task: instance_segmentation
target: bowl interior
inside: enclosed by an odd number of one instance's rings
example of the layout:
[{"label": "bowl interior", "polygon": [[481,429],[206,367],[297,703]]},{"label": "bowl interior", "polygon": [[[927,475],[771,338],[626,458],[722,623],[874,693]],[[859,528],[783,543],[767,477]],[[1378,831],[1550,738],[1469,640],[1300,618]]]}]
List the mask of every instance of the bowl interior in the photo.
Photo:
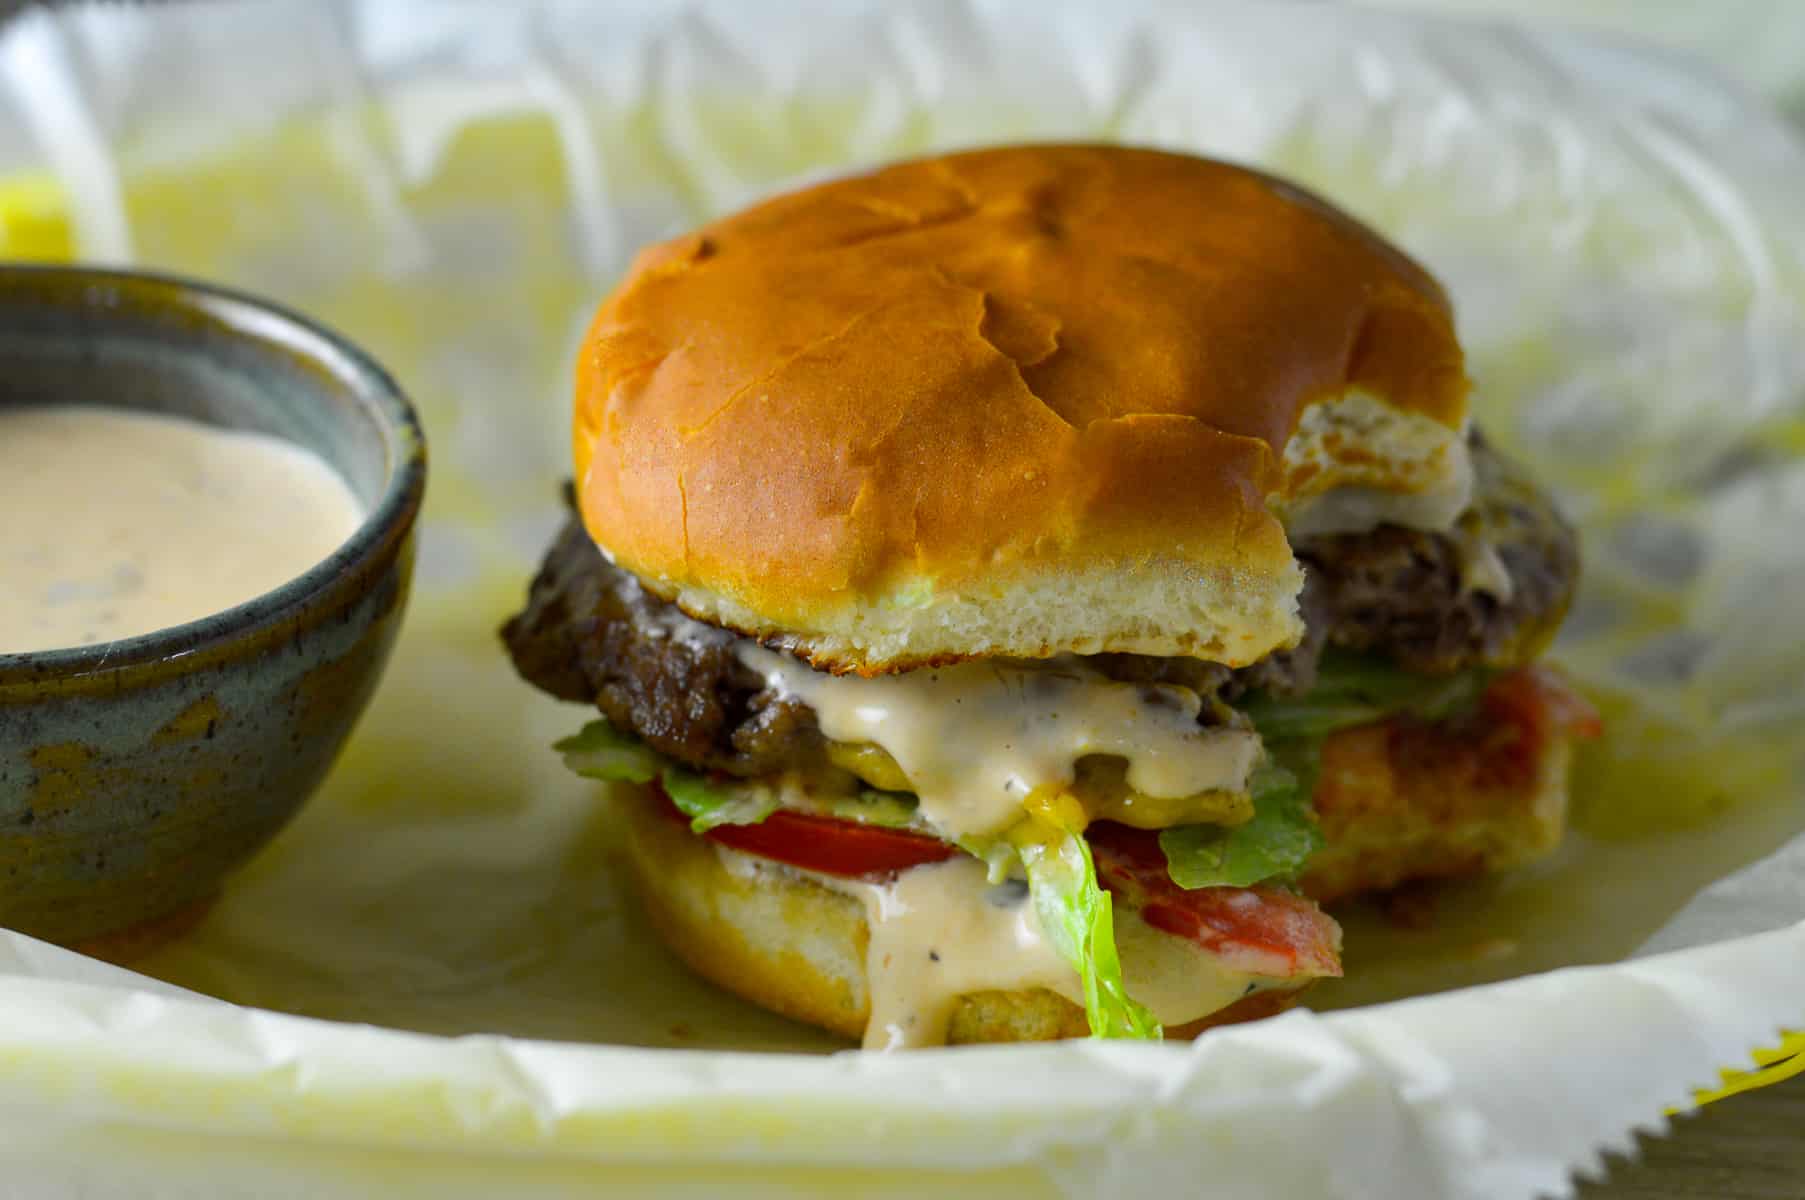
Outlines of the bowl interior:
[{"label": "bowl interior", "polygon": [[[0,406],[107,406],[197,419],[216,426],[273,435],[316,453],[342,476],[364,510],[364,521],[338,554],[268,596],[319,583],[339,557],[351,556],[418,500],[424,464],[415,415],[378,365],[342,339],[292,314],[223,289],[155,275],[75,269],[0,266]],[[0,652],[0,666],[110,654],[117,663],[120,647],[151,649],[169,630],[97,646],[9,655]]]}]

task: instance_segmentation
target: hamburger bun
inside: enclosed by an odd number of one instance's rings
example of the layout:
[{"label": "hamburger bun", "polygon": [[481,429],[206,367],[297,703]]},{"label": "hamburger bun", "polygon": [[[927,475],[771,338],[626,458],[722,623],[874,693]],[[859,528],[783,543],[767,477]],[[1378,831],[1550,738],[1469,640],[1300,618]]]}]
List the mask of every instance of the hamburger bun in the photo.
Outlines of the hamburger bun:
[{"label": "hamburger bun", "polygon": [[[778,864],[756,871],[731,871],[723,859],[737,854],[691,832],[685,822],[671,819],[667,801],[652,791],[622,788],[619,797],[626,811],[628,857],[645,913],[664,943],[695,973],[757,1005],[855,1041],[865,1033],[870,1006],[865,958],[871,935],[862,904]],[[947,1030],[947,1044],[1057,1040],[1088,1035],[1084,1009],[1050,990],[983,990],[958,999]],[[1165,1030],[1167,1038],[1190,1038],[1212,1026],[1271,1015],[1296,1002],[1298,990],[1258,992],[1200,1020]]]},{"label": "hamburger bun", "polygon": [[[1574,728],[1511,698],[1523,689],[1512,679],[1487,698],[1484,737],[1464,723],[1426,723],[1404,716],[1340,731],[1326,739],[1314,802],[1326,843],[1300,882],[1303,893],[1324,902],[1390,889],[1405,882],[1466,876],[1506,869],[1537,858],[1558,844],[1564,831]],[[629,858],[647,916],[666,944],[697,974],[763,1007],[852,1039],[862,1036],[870,1013],[865,953],[871,936],[864,907],[856,900],[778,864],[745,856],[695,835],[656,792],[621,790],[627,810]],[[1050,1040],[1087,1034],[1083,1009],[1050,990],[980,991],[957,1001],[948,1029],[949,1043]],[[1303,989],[1259,991],[1210,1016],[1166,1031],[1168,1037],[1189,1037],[1215,1025],[1267,1016],[1295,1003]],[[731,871],[724,862],[735,856],[758,869]]]},{"label": "hamburger bun", "polygon": [[1245,664],[1298,640],[1300,575],[1285,523],[1334,530],[1339,514],[1435,525],[1465,506],[1466,376],[1448,302],[1430,275],[1367,228],[1307,193],[1254,171],[1190,156],[1103,146],[1026,146],[923,159],[781,196],[644,252],[595,318],[578,358],[573,429],[579,510],[592,537],[615,561],[695,617],[783,645],[822,669],[873,674],[972,657],[1127,652]]}]

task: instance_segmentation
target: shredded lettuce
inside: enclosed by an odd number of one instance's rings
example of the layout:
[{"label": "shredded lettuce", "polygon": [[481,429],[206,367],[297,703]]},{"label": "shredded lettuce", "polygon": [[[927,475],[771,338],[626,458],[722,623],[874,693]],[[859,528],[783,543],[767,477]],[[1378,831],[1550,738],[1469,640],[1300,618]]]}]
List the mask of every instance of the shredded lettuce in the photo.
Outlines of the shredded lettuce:
[{"label": "shredded lettuce", "polygon": [[1085,1009],[1092,1036],[1108,1038],[1158,1039],[1163,1035],[1160,1024],[1147,1009],[1128,996],[1115,942],[1111,896],[1100,887],[1089,846],[1070,821],[1051,815],[1051,807],[1034,812],[1016,827],[1011,839],[1019,855],[1042,928],[1058,954],[1078,972],[1085,992]]},{"label": "shredded lettuce", "polygon": [[1232,827],[1200,824],[1168,828],[1159,834],[1159,843],[1166,857],[1168,874],[1175,883],[1188,890],[1206,887],[1245,887],[1268,880],[1294,878],[1324,843],[1311,808],[1316,747],[1312,745],[1294,747],[1284,757],[1290,766],[1280,766],[1276,756],[1256,770],[1249,784],[1255,815],[1244,824]]}]

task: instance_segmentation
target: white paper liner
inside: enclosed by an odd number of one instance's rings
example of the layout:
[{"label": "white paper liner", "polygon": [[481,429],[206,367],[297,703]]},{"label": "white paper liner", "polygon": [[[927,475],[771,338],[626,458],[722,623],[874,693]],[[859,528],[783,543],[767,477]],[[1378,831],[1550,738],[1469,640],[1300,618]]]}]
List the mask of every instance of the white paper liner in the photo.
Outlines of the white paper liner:
[{"label": "white paper liner", "polygon": [[[1630,1148],[1629,1125],[1651,1130],[1720,1064],[1796,1016],[1805,924],[1612,967],[1583,968],[1324,1017],[1302,1012],[1213,1033],[1189,1047],[1094,1043],[821,1057],[612,1049],[479,1036],[453,1040],[291,1017],[115,985],[13,977],[6,982],[0,1106],[10,1114],[1,1140],[58,1161],[94,1152],[93,1181],[119,1180],[134,1151],[127,1132],[167,1133],[203,1152],[219,1138],[304,1143],[325,1168],[336,1155],[406,1164],[406,1152],[439,1149],[465,1157],[527,1155],[586,1162],[597,1186],[646,1164],[682,1164],[700,1180],[727,1166],[751,1185],[824,1183],[813,1171],[934,1167],[981,1173],[1015,1167],[1047,1194],[1113,1196],[1210,1184],[1234,1196],[1481,1197],[1563,1194],[1569,1171],[1596,1167],[1600,1151]],[[382,1171],[392,1194],[444,1194],[449,1171]]]}]

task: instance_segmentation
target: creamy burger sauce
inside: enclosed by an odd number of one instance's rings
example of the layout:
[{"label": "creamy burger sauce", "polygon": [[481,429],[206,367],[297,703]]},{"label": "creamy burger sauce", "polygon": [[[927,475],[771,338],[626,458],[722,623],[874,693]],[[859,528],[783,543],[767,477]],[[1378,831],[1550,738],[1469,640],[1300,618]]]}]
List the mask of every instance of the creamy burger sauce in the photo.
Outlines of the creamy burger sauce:
[{"label": "creamy burger sauce", "polygon": [[921,813],[935,828],[956,837],[999,833],[1021,817],[1023,801],[1036,786],[1070,784],[1077,760],[1089,755],[1117,755],[1128,761],[1127,782],[1136,792],[1165,799],[1214,790],[1242,791],[1260,753],[1258,736],[1249,731],[1199,726],[1200,698],[1187,688],[1119,683],[1069,658],[1036,665],[981,661],[870,678],[828,675],[756,644],[741,642],[735,652],[775,690],[806,702],[815,712],[824,735],[838,742],[878,744],[898,763],[919,799]]},{"label": "creamy burger sauce", "polygon": [[885,885],[838,880],[832,885],[864,903],[870,934],[866,965],[870,1013],[864,1040],[866,1048],[889,1049],[943,1044],[953,1008],[959,996],[985,990],[1045,987],[1084,1003],[1075,972],[1055,952],[1022,885],[990,886],[985,865],[970,857],[957,857],[943,863],[909,869]]},{"label": "creamy burger sauce", "polygon": [[272,590],[327,557],[358,527],[363,513],[343,480],[317,456],[274,437],[219,429],[184,419],[97,407],[0,407],[0,654],[75,647],[140,635],[212,614]]},{"label": "creamy burger sauce", "polygon": [[[942,1044],[958,998],[975,992],[1047,989],[1083,1006],[1082,983],[1045,937],[1025,885],[1018,882],[991,885],[984,864],[967,856],[913,868],[886,882],[865,882],[793,870],[717,845],[716,850],[727,870],[744,879],[770,870],[799,875],[862,902],[870,931],[866,965],[870,1013],[863,1044],[870,1049],[899,1049]],[[1210,1015],[1250,992],[1273,986],[1273,980],[1227,969],[1214,956],[1149,926],[1134,913],[1117,910],[1115,931],[1129,993],[1166,1026],[1179,1026]]]},{"label": "creamy burger sauce", "polygon": [[[810,705],[825,736],[839,743],[877,745],[893,758],[919,799],[918,813],[937,831],[955,837],[999,833],[1022,818],[1024,800],[1037,786],[1071,784],[1079,760],[1091,754],[1124,758],[1129,787],[1149,797],[1182,797],[1213,790],[1243,791],[1262,750],[1254,732],[1198,725],[1201,699],[1188,688],[1120,683],[1071,658],[1038,663],[982,661],[869,678],[818,673],[803,662],[673,612],[659,632],[680,643],[726,645],[774,690]],[[716,845],[726,868],[746,877],[773,870],[800,875],[861,902],[870,932],[866,966],[870,1014],[864,1040],[866,1048],[887,1049],[942,1044],[958,998],[976,992],[1050,990],[1082,1006],[1082,982],[1046,936],[1023,883],[992,884],[986,863],[967,856],[913,868],[878,883],[798,871]],[[1115,930],[1128,991],[1165,1026],[1187,1025],[1278,981],[1226,968],[1217,956],[1147,925],[1136,912],[1117,910]]]}]

